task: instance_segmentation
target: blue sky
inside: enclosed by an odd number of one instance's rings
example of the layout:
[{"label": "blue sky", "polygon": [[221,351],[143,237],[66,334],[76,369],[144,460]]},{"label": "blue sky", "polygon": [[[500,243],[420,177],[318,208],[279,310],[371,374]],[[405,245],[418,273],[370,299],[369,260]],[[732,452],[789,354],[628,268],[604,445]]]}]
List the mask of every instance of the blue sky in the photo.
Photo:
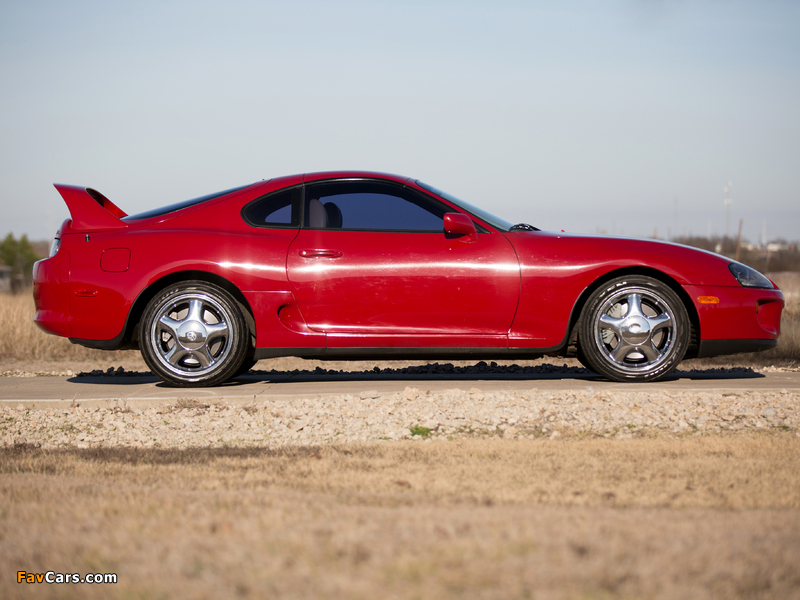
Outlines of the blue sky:
[{"label": "blue sky", "polygon": [[347,168],[388,171],[416,177],[505,217],[550,229],[643,236],[726,233],[725,186],[731,181],[730,233],[743,218],[745,238],[800,238],[800,2],[670,2],[625,0],[590,2],[444,1],[150,2],[126,3],[29,1],[0,7],[0,201],[4,210],[0,230],[48,240],[67,212],[52,182],[94,186],[130,213],[249,182],[292,173]]}]

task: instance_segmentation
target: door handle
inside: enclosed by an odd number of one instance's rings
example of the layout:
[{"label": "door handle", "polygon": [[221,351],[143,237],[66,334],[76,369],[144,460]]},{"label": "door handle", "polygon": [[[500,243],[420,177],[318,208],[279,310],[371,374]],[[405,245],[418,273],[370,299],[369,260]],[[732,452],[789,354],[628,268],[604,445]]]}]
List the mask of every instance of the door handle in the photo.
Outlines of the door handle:
[{"label": "door handle", "polygon": [[325,249],[304,249],[299,251],[299,255],[304,258],[338,258],[343,256],[343,252],[337,250]]}]

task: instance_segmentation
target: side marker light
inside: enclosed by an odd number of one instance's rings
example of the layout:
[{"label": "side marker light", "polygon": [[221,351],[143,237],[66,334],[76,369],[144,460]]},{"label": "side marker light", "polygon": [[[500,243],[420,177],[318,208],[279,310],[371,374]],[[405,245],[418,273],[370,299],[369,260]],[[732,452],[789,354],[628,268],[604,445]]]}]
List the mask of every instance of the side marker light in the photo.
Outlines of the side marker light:
[{"label": "side marker light", "polygon": [[701,296],[697,298],[697,299],[700,304],[718,304],[720,301],[718,297],[712,296]]}]

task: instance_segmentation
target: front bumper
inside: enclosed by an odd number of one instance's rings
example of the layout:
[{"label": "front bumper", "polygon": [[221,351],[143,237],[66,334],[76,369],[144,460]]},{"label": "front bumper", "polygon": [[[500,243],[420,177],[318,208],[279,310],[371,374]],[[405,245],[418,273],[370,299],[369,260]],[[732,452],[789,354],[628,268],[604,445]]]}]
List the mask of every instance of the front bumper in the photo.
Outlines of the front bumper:
[{"label": "front bumper", "polygon": [[[780,334],[780,322],[784,301],[783,293],[778,289],[762,289],[738,287],[703,286],[690,286],[683,287],[693,301],[699,320],[699,357],[746,352],[752,352],[774,347]],[[717,298],[717,303],[707,303],[708,298]],[[707,300],[701,303],[700,298]]]}]

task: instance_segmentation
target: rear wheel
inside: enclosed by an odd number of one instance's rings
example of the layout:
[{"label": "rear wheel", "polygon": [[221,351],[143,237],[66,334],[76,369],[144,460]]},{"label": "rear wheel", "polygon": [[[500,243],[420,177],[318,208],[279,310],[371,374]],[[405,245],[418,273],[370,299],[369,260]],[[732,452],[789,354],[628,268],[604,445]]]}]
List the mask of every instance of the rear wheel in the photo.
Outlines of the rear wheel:
[{"label": "rear wheel", "polygon": [[217,385],[234,376],[242,365],[249,347],[249,336],[247,326],[235,300],[223,288],[201,281],[188,281],[172,284],[151,300],[145,310],[140,326],[140,346],[143,358],[152,371],[165,382],[181,387],[201,387]]},{"label": "rear wheel", "polygon": [[578,340],[582,360],[594,371],[614,381],[657,381],[674,370],[685,355],[689,342],[690,324],[684,304],[669,286],[655,279],[644,276],[631,276],[614,279],[595,291],[588,300],[581,318]]}]

